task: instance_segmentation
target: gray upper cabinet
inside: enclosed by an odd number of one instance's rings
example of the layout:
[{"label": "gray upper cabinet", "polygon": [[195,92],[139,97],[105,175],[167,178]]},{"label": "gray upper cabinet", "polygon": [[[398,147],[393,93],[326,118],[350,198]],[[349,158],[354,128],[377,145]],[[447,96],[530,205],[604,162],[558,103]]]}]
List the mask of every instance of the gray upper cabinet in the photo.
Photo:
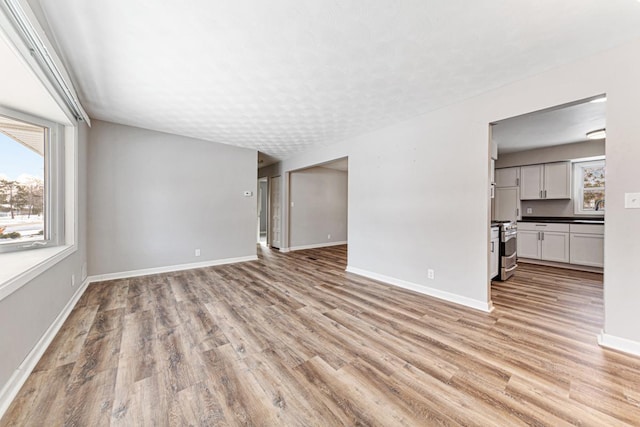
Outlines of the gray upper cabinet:
[{"label": "gray upper cabinet", "polygon": [[527,166],[520,167],[520,196],[521,200],[558,199],[571,199],[571,162],[558,162]]},{"label": "gray upper cabinet", "polygon": [[495,170],[495,181],[496,187],[500,188],[507,187],[515,187],[520,185],[520,167],[511,167],[507,168],[501,168]]}]

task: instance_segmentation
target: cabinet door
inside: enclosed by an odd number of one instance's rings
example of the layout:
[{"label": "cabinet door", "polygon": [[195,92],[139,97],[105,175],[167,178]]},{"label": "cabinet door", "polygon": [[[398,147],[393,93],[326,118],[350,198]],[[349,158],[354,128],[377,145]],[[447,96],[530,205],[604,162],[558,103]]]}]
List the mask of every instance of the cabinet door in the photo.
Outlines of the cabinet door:
[{"label": "cabinet door", "polygon": [[590,234],[570,233],[570,263],[573,264],[583,265],[597,267],[604,267],[604,235]]},{"label": "cabinet door", "polygon": [[543,260],[567,263],[569,262],[569,233],[545,231],[541,233],[541,259]]},{"label": "cabinet door", "polygon": [[567,199],[571,198],[571,163],[567,162],[561,162],[557,163],[544,164],[544,180],[543,197],[546,199]]},{"label": "cabinet door", "polygon": [[495,170],[495,179],[496,187],[514,187],[520,185],[520,167],[513,167],[509,168],[501,168]]},{"label": "cabinet door", "polygon": [[543,194],[542,192],[543,186],[543,175],[544,165],[532,165],[530,166],[522,166],[520,169],[520,175],[521,179],[520,184],[520,196],[521,200],[534,200],[541,199]]},{"label": "cabinet door", "polygon": [[518,187],[508,187],[504,188],[495,188],[494,220],[507,220],[516,221],[521,219],[519,189]]},{"label": "cabinet door", "polygon": [[519,229],[517,236],[517,256],[522,258],[541,259],[541,249],[539,237],[540,233],[536,231],[520,231]]},{"label": "cabinet door", "polygon": [[499,271],[499,238],[495,238],[491,240],[490,251],[491,251],[490,262],[490,279],[491,279],[498,275]]}]

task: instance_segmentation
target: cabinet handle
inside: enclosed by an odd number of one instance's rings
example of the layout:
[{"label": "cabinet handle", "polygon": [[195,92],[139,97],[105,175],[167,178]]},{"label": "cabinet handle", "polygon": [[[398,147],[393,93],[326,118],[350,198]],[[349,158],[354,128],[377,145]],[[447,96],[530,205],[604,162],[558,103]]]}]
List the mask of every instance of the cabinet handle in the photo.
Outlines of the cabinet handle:
[{"label": "cabinet handle", "polygon": [[494,243],[492,240],[491,245],[491,251],[493,254],[494,250]]},{"label": "cabinet handle", "polygon": [[519,217],[519,208],[516,208],[516,217]]},{"label": "cabinet handle", "polygon": [[518,178],[516,178],[516,186],[519,186],[520,182],[520,179]]},{"label": "cabinet handle", "polygon": [[544,241],[544,232],[541,232],[541,240]]},{"label": "cabinet handle", "polygon": [[537,232],[537,240],[541,240],[540,236],[540,232]]},{"label": "cabinet handle", "polygon": [[540,190],[540,197],[542,200],[543,196],[543,192],[544,191]]},{"label": "cabinet handle", "polygon": [[544,197],[546,200],[547,196],[547,190],[544,190]]}]

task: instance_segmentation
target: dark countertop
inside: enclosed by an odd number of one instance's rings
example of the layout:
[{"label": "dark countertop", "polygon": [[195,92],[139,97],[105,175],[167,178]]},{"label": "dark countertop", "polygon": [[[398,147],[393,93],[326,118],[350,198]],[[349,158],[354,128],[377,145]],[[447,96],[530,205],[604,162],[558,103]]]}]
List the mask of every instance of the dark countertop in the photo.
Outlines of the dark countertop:
[{"label": "dark countertop", "polygon": [[551,223],[556,223],[579,224],[589,224],[604,225],[604,218],[593,218],[571,217],[524,217],[518,222],[528,222]]}]

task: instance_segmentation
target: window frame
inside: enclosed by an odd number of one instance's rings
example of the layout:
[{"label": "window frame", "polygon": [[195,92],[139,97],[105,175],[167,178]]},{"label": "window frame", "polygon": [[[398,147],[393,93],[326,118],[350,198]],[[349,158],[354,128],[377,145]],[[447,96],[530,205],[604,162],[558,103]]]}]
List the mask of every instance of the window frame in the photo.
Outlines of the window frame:
[{"label": "window frame", "polygon": [[[601,158],[599,159],[594,159],[587,161],[578,161],[573,163],[574,184],[574,214],[576,215],[605,216],[605,208],[597,211],[593,210],[583,210],[584,202],[583,170],[583,169],[589,167],[606,167],[606,158]],[[605,171],[605,183],[602,189],[605,193],[606,198],[606,169]]]},{"label": "window frame", "polygon": [[44,240],[27,242],[3,243],[0,247],[0,254],[58,246],[63,243],[65,234],[64,191],[64,173],[65,169],[64,158],[64,149],[65,145],[64,136],[64,126],[46,119],[0,106],[0,115],[15,120],[39,126],[45,129],[46,139],[44,143],[44,181],[45,185],[44,194]]}]

